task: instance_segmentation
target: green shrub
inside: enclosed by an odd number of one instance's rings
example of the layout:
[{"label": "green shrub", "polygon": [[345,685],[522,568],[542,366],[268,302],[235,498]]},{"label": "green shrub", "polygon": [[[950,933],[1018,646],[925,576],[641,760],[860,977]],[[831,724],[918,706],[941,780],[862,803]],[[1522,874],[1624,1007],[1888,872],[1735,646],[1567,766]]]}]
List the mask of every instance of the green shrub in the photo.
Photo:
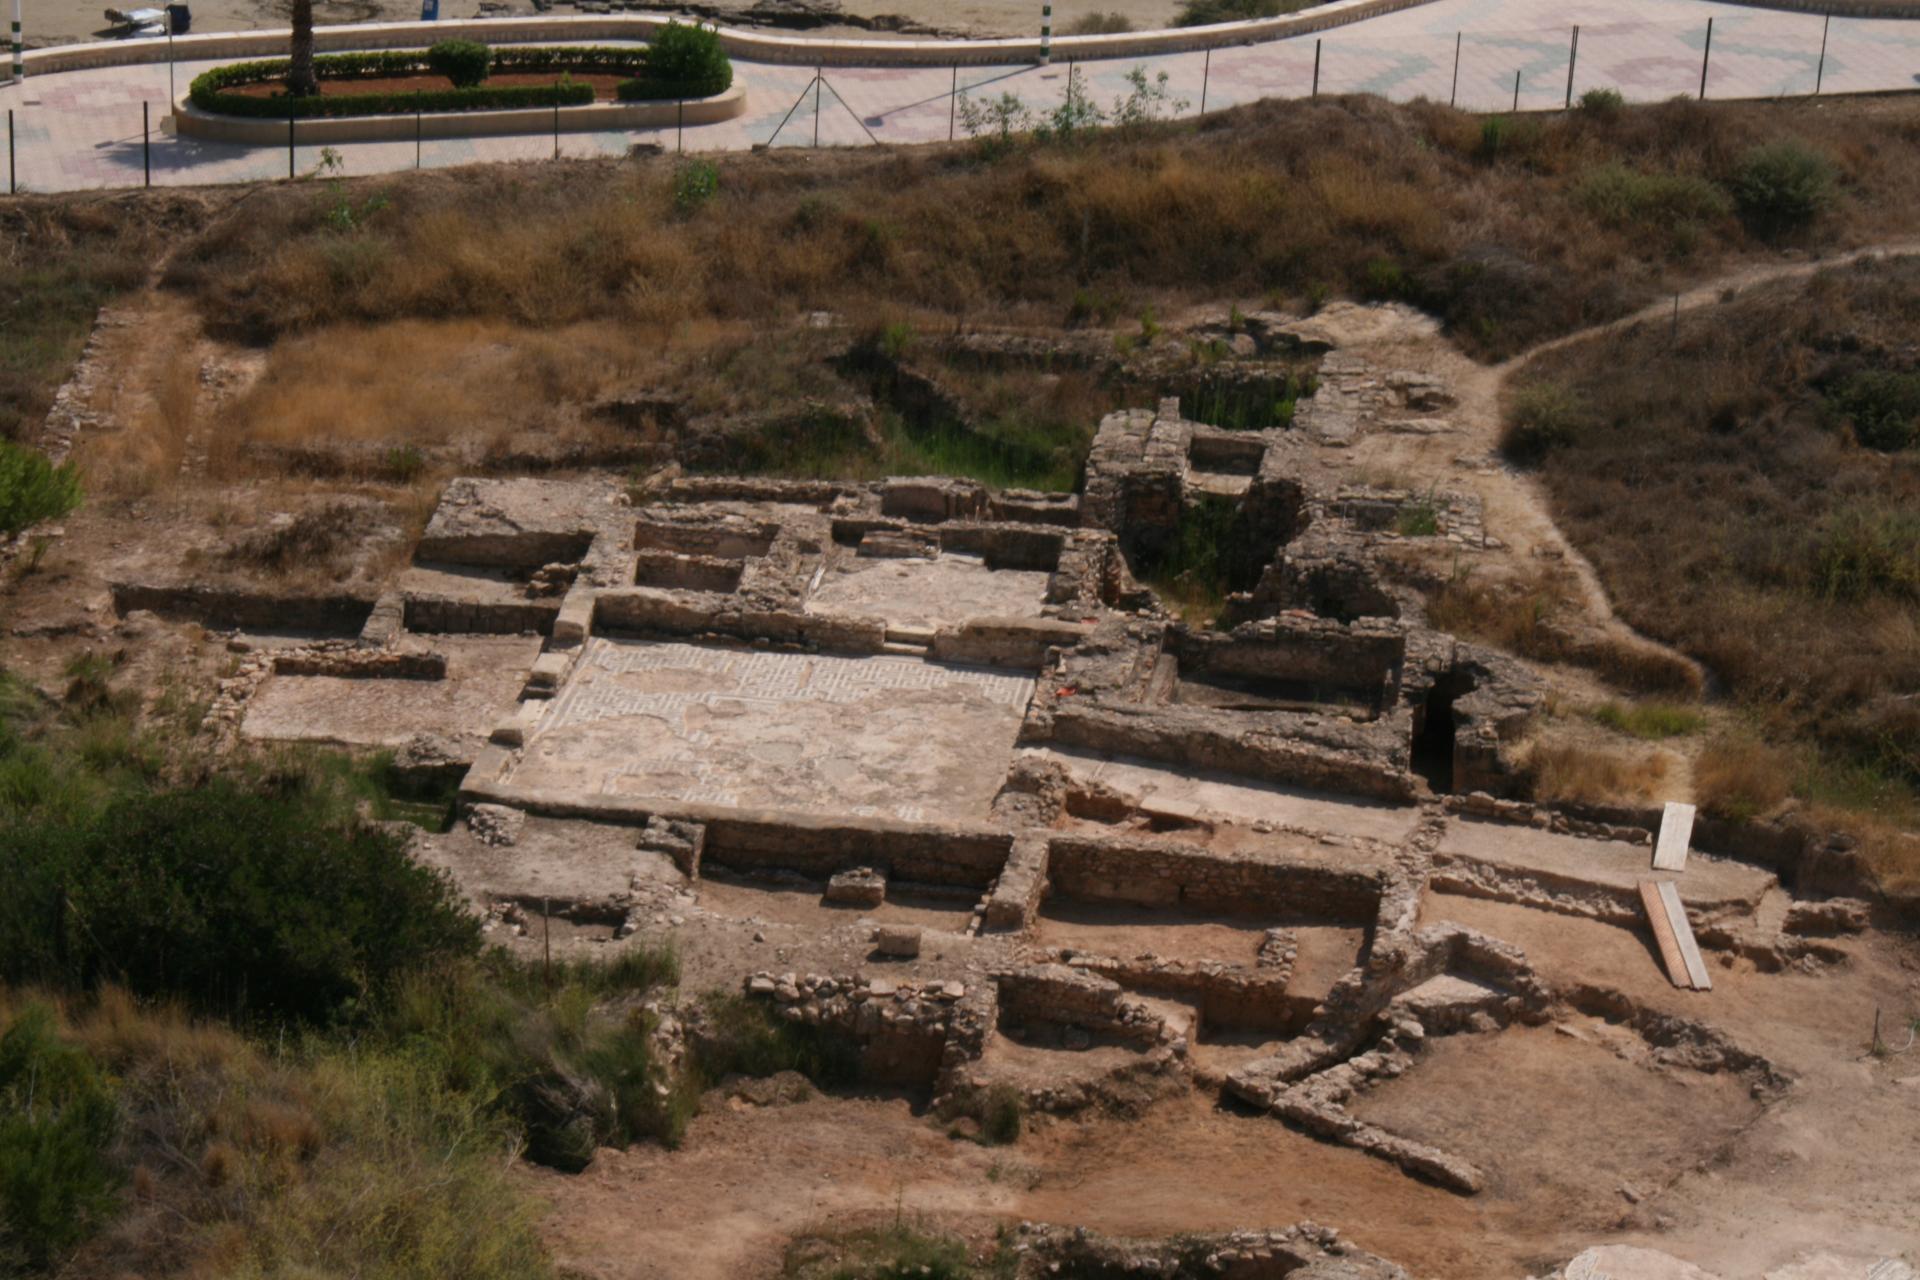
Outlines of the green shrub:
[{"label": "green shrub", "polygon": [[1698,732],[1705,725],[1704,717],[1692,708],[1669,703],[1640,703],[1624,705],[1608,701],[1590,712],[1596,722],[1631,736],[1652,740],[1659,740]]},{"label": "green shrub", "polygon": [[1435,535],[1439,532],[1438,511],[1432,499],[1422,499],[1402,506],[1395,520],[1395,531],[1404,537],[1426,537]]},{"label": "green shrub", "polygon": [[120,1175],[107,1154],[117,1126],[117,1107],[98,1069],[87,1052],[58,1039],[53,1011],[43,1005],[27,1005],[0,1034],[0,1269],[12,1275],[12,1264],[36,1271],[49,1270],[61,1254],[87,1237],[95,1223],[113,1208]]},{"label": "green shrub", "polygon": [[1920,511],[1884,506],[1854,506],[1842,508],[1819,534],[1814,545],[1814,581],[1821,594],[1831,600],[1854,601],[1877,597],[1920,602]]},{"label": "green shrub", "polygon": [[1868,370],[1849,375],[1825,393],[1828,406],[1847,421],[1857,441],[1870,448],[1893,452],[1909,448],[1920,440],[1920,373],[1883,370]]},{"label": "green shrub", "polygon": [[1558,384],[1542,382],[1521,387],[1516,393],[1510,406],[1502,439],[1502,449],[1512,460],[1528,464],[1537,463],[1554,449],[1573,443],[1579,436],[1588,416],[1585,405],[1574,392]]},{"label": "green shrub", "polygon": [[1727,184],[1743,218],[1761,235],[1779,235],[1807,227],[1832,201],[1835,194],[1835,169],[1827,156],[1793,140],[1761,145],[1747,152]]},{"label": "green shrub", "polygon": [[36,450],[0,441],[0,536],[9,536],[43,520],[56,519],[72,511],[81,501],[80,477],[73,463],[56,466]]},{"label": "green shrub", "polygon": [[677,211],[683,215],[688,215],[711,200],[718,192],[718,169],[709,161],[696,159],[684,162],[677,168],[673,181],[673,202]]},{"label": "green shrub", "polygon": [[988,1089],[982,1101],[980,1118],[982,1137],[992,1145],[1004,1145],[1016,1142],[1022,1130],[1025,1114],[1025,1098],[1018,1089],[1008,1084],[997,1084]]},{"label": "green shrub", "polygon": [[[278,119],[443,112],[586,104],[595,100],[592,85],[564,81],[550,85],[455,88],[430,92],[367,93],[294,98],[279,95],[262,97],[228,91],[237,87],[285,79],[286,60],[228,64],[208,71],[194,79],[188,94],[193,105],[205,111],[232,116]],[[320,79],[359,79],[420,74],[428,69],[424,53],[329,55],[315,60]],[[609,59],[607,51],[583,47],[570,59],[560,50],[518,50],[514,55],[531,63],[539,53],[550,66],[515,66],[515,70],[625,71],[635,65],[631,58]]]},{"label": "green shrub", "polygon": [[1305,7],[1305,0],[1184,0],[1175,18],[1175,26],[1188,27],[1258,19],[1279,16]]},{"label": "green shrub", "polygon": [[1125,14],[1115,11],[1094,11],[1083,14],[1063,29],[1063,34],[1077,36],[1121,34],[1131,32],[1135,29],[1132,21]]},{"label": "green shrub", "polygon": [[858,1052],[846,1038],[800,1024],[778,1020],[767,1006],[735,994],[715,990],[703,996],[700,1003],[701,1021],[693,1040],[692,1062],[701,1077],[713,1083],[732,1075],[760,1078],[794,1070],[822,1087],[845,1085],[859,1078]]},{"label": "green shrub", "polygon": [[1577,100],[1577,107],[1585,115],[1605,120],[1618,116],[1625,108],[1625,99],[1618,89],[1606,87],[1596,87],[1583,92]]},{"label": "green shrub", "polygon": [[180,998],[200,1007],[249,1016],[322,1022],[347,1015],[409,968],[476,949],[478,927],[445,877],[411,860],[404,835],[338,815],[311,794],[262,794],[218,778],[198,789],[126,796],[67,822],[0,817],[0,934],[0,978],[86,986],[112,979],[143,995]]},{"label": "green shrub", "polygon": [[1574,198],[1601,221],[1617,227],[1638,224],[1667,227],[1686,222],[1704,222],[1724,217],[1732,210],[1732,202],[1724,191],[1698,176],[1643,173],[1617,163],[1606,163],[1582,175],[1574,189]]},{"label": "green shrub", "polygon": [[447,78],[457,88],[470,88],[478,86],[488,78],[491,70],[491,55],[487,46],[478,41],[456,40],[439,41],[427,50],[426,63],[432,71]]},{"label": "green shrub", "polygon": [[657,33],[648,47],[646,70],[641,78],[621,84],[618,92],[621,99],[710,97],[724,92],[732,86],[733,70],[716,31],[697,25],[670,22]]}]

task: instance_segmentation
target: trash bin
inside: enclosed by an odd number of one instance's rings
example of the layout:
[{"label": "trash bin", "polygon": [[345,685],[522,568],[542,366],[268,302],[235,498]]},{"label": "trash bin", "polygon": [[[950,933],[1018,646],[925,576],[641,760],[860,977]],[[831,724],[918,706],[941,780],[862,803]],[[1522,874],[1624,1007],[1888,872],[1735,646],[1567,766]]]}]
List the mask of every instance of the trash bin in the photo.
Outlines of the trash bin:
[{"label": "trash bin", "polygon": [[188,33],[191,26],[191,16],[190,7],[184,3],[172,3],[165,6],[168,17],[168,32],[176,35]]}]

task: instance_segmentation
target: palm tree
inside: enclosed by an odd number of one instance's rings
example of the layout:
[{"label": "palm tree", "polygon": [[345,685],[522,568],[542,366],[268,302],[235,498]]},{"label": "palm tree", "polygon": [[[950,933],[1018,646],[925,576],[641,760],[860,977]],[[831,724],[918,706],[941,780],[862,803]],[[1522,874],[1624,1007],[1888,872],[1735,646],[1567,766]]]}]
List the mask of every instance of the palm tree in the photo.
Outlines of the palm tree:
[{"label": "palm tree", "polygon": [[313,0],[290,0],[289,9],[292,26],[290,65],[287,82],[288,92],[295,97],[315,96],[319,93],[314,64]]}]

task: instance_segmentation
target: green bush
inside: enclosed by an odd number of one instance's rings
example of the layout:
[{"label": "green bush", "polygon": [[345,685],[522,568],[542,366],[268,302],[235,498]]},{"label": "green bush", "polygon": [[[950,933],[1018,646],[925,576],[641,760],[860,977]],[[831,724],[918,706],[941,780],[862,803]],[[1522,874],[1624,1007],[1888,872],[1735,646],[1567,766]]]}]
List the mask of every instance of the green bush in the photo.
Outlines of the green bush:
[{"label": "green bush", "polygon": [[676,171],[673,180],[673,202],[676,210],[684,216],[690,214],[710,201],[718,192],[719,183],[718,170],[710,161],[696,159],[683,162]]},{"label": "green bush", "polygon": [[1016,1142],[1022,1130],[1025,1114],[1025,1100],[1019,1089],[1007,1084],[996,1084],[987,1091],[981,1103],[980,1119],[982,1136],[991,1145],[1004,1145]]},{"label": "green bush", "polygon": [[1779,235],[1798,230],[1810,224],[1835,198],[1835,169],[1828,157],[1796,141],[1782,141],[1758,146],[1747,153],[1727,183],[1742,217],[1761,235]]},{"label": "green bush", "polygon": [[1843,508],[1819,534],[1814,544],[1815,582],[1821,594],[1832,600],[1855,601],[1878,597],[1920,602],[1920,512],[1887,506],[1855,506]]},{"label": "green bush", "polygon": [[117,1107],[96,1065],[85,1051],[58,1039],[53,1011],[43,1005],[27,1005],[0,1035],[0,1270],[12,1275],[15,1266],[34,1271],[49,1270],[63,1252],[86,1238],[95,1223],[112,1209],[120,1176],[107,1154],[117,1126]]},{"label": "green bush", "polygon": [[1585,115],[1600,119],[1611,119],[1619,115],[1625,108],[1625,99],[1618,89],[1597,87],[1583,92],[1577,100],[1577,107]]},{"label": "green bush", "polygon": [[1619,732],[1643,739],[1658,740],[1696,733],[1705,725],[1704,717],[1695,709],[1670,703],[1638,703],[1624,705],[1609,701],[1594,709],[1591,714],[1595,721]]},{"label": "green bush", "polygon": [[1617,163],[1605,163],[1579,178],[1573,193],[1576,200],[1601,221],[1619,227],[1638,224],[1667,228],[1679,223],[1712,221],[1730,214],[1733,204],[1724,191],[1698,176],[1643,173]]},{"label": "green bush", "polygon": [[59,518],[77,507],[82,497],[79,473],[72,462],[56,466],[36,450],[0,441],[0,536],[9,536],[43,520]]},{"label": "green bush", "polygon": [[449,79],[456,88],[471,88],[479,85],[488,78],[491,68],[491,56],[487,46],[477,41],[447,40],[436,43],[427,50],[426,61],[432,71]]},{"label": "green bush", "polygon": [[716,31],[696,25],[669,22],[648,45],[645,75],[620,84],[617,95],[623,100],[709,97],[725,92],[732,84],[733,70]]},{"label": "green bush", "polygon": [[[368,93],[292,98],[281,95],[262,97],[230,92],[235,87],[284,80],[288,70],[285,59],[231,64],[207,71],[193,80],[188,96],[195,107],[212,113],[253,118],[277,119],[441,112],[587,104],[595,100],[592,85],[564,81],[550,85],[455,88],[430,92]],[[624,72],[638,65],[627,51],[590,48],[567,50],[534,48],[495,55],[495,66],[526,71]],[[420,74],[431,69],[423,52],[327,55],[316,59],[316,72],[322,80],[370,79]]]},{"label": "green bush", "polygon": [[260,794],[223,778],[195,789],[127,796],[66,822],[0,817],[0,951],[0,979],[88,986],[111,979],[143,995],[180,998],[196,1006],[251,1017],[322,1022],[348,1015],[410,968],[477,948],[478,927],[445,877],[412,861],[403,835],[330,812],[318,798],[301,794]]},{"label": "green bush", "polygon": [[1249,20],[1279,16],[1305,7],[1305,0],[1184,0],[1175,18],[1175,26],[1188,27]]},{"label": "green bush", "polygon": [[857,1051],[846,1038],[803,1025],[778,1020],[766,1006],[730,992],[716,991],[705,994],[700,1003],[701,1020],[693,1043],[693,1062],[701,1077],[714,1083],[732,1074],[758,1078],[794,1070],[822,1087],[850,1084],[857,1079],[859,1070]]},{"label": "green bush", "polygon": [[1868,370],[1849,375],[1825,393],[1828,406],[1847,421],[1857,441],[1870,448],[1893,452],[1909,448],[1920,440],[1920,373],[1883,370]]},{"label": "green bush", "polygon": [[1512,460],[1528,464],[1537,463],[1551,451],[1575,441],[1585,425],[1587,414],[1584,403],[1569,389],[1553,383],[1534,383],[1518,389],[1511,403],[1502,439],[1502,449]]}]

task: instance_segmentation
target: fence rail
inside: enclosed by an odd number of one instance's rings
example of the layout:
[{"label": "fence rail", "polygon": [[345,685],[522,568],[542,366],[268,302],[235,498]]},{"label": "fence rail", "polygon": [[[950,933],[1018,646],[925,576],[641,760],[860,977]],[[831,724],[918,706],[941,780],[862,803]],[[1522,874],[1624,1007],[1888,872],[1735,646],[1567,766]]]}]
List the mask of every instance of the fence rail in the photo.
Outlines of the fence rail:
[{"label": "fence rail", "polygon": [[[1033,116],[1056,109],[1073,83],[1095,106],[1107,109],[1133,91],[1129,73],[1142,72],[1153,85],[1164,75],[1166,104],[1184,116],[1272,98],[1366,93],[1401,102],[1424,98],[1483,113],[1562,109],[1588,89],[1609,88],[1638,103],[1681,96],[1711,100],[1783,98],[1920,89],[1920,23],[1768,10],[1728,11],[1701,21],[1613,22],[1507,31],[1425,30],[1419,24],[1435,11],[1419,7],[1376,22],[1314,37],[1149,57],[999,66],[816,68],[758,63],[738,64],[748,109],[735,121],[623,131],[533,133],[500,137],[344,143],[328,148],[346,173],[363,174],[494,161],[621,155],[636,147],[710,152],[774,146],[854,146],[932,142],[966,134],[963,105],[1012,99]],[[213,62],[96,68],[25,80],[0,89],[7,116],[7,190],[44,191],[243,182],[311,173],[321,166],[324,148],[302,140],[298,122],[290,122],[286,147],[254,147],[178,137],[171,131],[171,97]]]}]

